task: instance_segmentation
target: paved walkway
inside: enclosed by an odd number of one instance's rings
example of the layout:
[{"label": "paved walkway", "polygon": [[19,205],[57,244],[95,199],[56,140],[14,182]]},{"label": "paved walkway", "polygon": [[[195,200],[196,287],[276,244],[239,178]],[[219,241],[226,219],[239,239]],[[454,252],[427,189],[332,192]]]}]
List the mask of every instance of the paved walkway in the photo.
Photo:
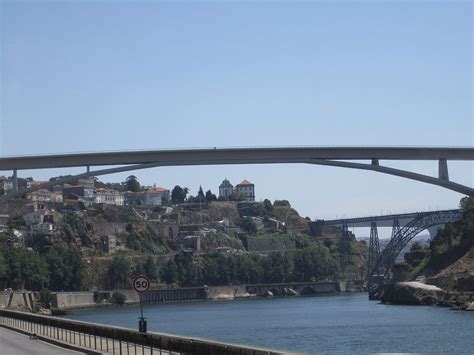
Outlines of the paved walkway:
[{"label": "paved walkway", "polygon": [[77,352],[62,348],[56,346],[39,340],[32,340],[26,335],[9,330],[4,328],[0,328],[0,353],[3,355],[24,355],[22,354],[49,355],[74,354],[81,354]]}]

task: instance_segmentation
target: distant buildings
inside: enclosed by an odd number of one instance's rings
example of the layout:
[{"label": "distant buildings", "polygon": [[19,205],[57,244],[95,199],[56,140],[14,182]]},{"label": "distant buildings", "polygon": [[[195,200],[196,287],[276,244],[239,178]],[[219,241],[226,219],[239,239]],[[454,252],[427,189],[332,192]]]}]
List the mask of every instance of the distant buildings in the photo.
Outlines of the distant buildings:
[{"label": "distant buildings", "polygon": [[240,183],[234,187],[227,179],[224,179],[222,183],[220,184],[219,189],[219,198],[222,199],[228,200],[234,192],[242,193],[245,197],[245,201],[251,202],[255,201],[255,185],[248,180],[244,180]]}]

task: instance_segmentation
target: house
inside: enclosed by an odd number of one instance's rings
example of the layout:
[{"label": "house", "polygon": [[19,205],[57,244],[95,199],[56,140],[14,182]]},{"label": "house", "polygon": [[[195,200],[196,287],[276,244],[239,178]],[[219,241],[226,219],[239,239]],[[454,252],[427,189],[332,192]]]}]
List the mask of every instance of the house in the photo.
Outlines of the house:
[{"label": "house", "polygon": [[143,199],[144,205],[151,206],[161,206],[163,202],[171,200],[170,199],[170,191],[162,187],[158,187],[144,191],[143,195]]},{"label": "house", "polygon": [[14,184],[12,179],[7,178],[4,176],[0,176],[0,187],[3,188],[3,193],[6,194],[12,190],[13,190],[13,186]]},{"label": "house", "polygon": [[62,219],[62,215],[58,212],[45,209],[40,209],[33,212],[24,214],[23,219],[28,227],[29,226],[45,223],[58,223]]},{"label": "house", "polygon": [[26,213],[32,213],[46,208],[46,206],[44,203],[38,202],[35,202],[27,204],[23,207],[23,212]]},{"label": "house", "polygon": [[222,182],[219,187],[219,198],[228,200],[229,198],[232,194],[234,190],[232,185],[226,177]]},{"label": "house", "polygon": [[114,235],[104,235],[100,237],[102,249],[105,253],[110,254],[114,254],[116,251],[117,243],[116,236]]},{"label": "house", "polygon": [[35,187],[42,184],[48,183],[48,181],[32,180],[27,180],[26,185],[27,183],[26,187],[28,188]]},{"label": "house", "polygon": [[35,202],[50,202],[51,200],[51,193],[49,190],[43,189],[39,189],[41,190],[34,191],[27,195],[27,199],[28,199]]},{"label": "house", "polygon": [[51,192],[50,197],[51,195],[51,202],[63,203],[63,196],[62,192]]},{"label": "house", "polygon": [[63,200],[70,199],[76,199],[73,197],[77,196],[77,200],[82,202],[87,205],[94,203],[95,199],[96,190],[94,186],[89,184],[83,185],[63,186]]},{"label": "house", "polygon": [[97,188],[96,191],[95,199],[95,203],[102,203],[112,205],[124,206],[124,195],[118,191],[117,190],[102,188]]},{"label": "house", "polygon": [[235,190],[240,193],[244,194],[246,201],[252,202],[255,201],[255,188],[254,184],[247,180],[243,180],[240,184],[236,185]]},{"label": "house", "polygon": [[135,192],[127,191],[124,195],[124,204],[127,206],[139,206],[144,204],[144,201],[143,192]]}]

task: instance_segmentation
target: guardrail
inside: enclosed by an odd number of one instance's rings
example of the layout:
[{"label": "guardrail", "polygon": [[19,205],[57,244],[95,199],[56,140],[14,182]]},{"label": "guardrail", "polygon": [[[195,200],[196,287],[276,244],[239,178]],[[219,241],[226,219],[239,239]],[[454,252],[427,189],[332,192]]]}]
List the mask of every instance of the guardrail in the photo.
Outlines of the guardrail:
[{"label": "guardrail", "polygon": [[83,348],[94,350],[93,353],[108,353],[124,355],[137,354],[219,354],[270,355],[287,353],[279,350],[226,343],[200,338],[191,338],[162,333],[142,333],[128,329],[65,319],[57,317],[45,316],[22,312],[6,310],[0,310],[0,326],[20,331],[27,334],[35,335],[54,340],[56,344],[72,345]]}]

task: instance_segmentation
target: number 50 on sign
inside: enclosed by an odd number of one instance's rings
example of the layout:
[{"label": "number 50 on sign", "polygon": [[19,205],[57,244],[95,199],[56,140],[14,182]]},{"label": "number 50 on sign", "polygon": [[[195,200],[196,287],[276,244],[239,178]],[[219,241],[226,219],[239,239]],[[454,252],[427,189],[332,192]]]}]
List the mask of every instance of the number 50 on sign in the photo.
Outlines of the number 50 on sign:
[{"label": "number 50 on sign", "polygon": [[150,280],[144,275],[140,275],[135,277],[134,277],[132,281],[132,286],[135,291],[139,293],[143,293],[149,290],[150,286]]}]

